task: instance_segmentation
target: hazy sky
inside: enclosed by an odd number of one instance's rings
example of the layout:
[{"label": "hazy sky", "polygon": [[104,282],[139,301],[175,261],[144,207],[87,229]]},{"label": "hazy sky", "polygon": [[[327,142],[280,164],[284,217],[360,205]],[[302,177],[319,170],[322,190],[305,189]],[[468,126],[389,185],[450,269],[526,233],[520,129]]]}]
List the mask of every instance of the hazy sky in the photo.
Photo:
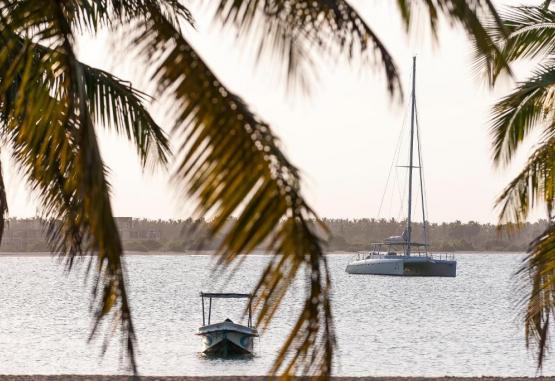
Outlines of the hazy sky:
[{"label": "hazy sky", "polygon": [[[275,68],[262,64],[257,66],[233,44],[233,38],[217,30],[207,17],[197,14],[198,29],[188,33],[208,64],[230,88],[242,96],[261,117],[269,122],[282,141],[284,150],[304,174],[304,193],[320,216],[348,218],[376,217],[399,133],[407,107],[388,98],[383,78],[371,67],[323,64],[319,71],[319,79],[314,84],[311,96],[286,91]],[[493,169],[490,158],[490,140],[488,134],[488,120],[491,105],[513,86],[508,80],[491,93],[472,69],[472,50],[462,29],[442,28],[438,45],[431,43],[426,33],[418,30],[409,37],[404,33],[393,3],[389,0],[351,1],[384,42],[397,61],[408,96],[412,54],[418,57],[417,87],[419,116],[422,133],[430,221],[476,220],[482,222],[495,222],[496,216],[492,202],[519,166],[503,171]],[[170,184],[168,174],[162,172],[142,174],[132,147],[123,139],[101,132],[101,148],[104,159],[111,169],[112,198],[115,215],[150,218],[184,218],[189,216],[191,202]],[[110,48],[103,40],[87,40],[81,43],[79,56],[86,63],[109,70],[127,79],[133,79],[136,70],[128,62],[119,65],[109,56]],[[3,157],[11,217],[35,216],[36,206],[25,185]],[[398,216],[398,209],[383,208],[381,217]],[[497,4],[519,4],[521,1],[498,1]]]}]

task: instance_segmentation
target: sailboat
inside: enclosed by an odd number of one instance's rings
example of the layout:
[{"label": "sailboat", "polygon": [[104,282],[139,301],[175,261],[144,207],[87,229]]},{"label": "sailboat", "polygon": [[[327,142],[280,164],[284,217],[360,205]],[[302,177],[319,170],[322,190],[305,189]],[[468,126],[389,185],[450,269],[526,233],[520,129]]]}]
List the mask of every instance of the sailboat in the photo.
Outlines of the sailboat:
[{"label": "sailboat", "polygon": [[[412,80],[411,111],[409,162],[407,167],[409,171],[408,194],[407,225],[402,235],[390,237],[379,243],[372,244],[370,252],[360,253],[347,265],[346,272],[352,274],[369,274],[380,275],[413,276],[456,277],[457,262],[452,254],[430,254],[427,236],[423,186],[422,164],[420,149],[418,149],[418,166],[415,166],[413,158],[416,116],[416,96],[415,92],[416,78],[416,57],[413,57]],[[422,213],[424,232],[424,242],[413,241],[412,223],[413,173],[414,169],[419,169],[421,193],[422,197]],[[417,133],[416,138],[420,147],[419,134]]]}]

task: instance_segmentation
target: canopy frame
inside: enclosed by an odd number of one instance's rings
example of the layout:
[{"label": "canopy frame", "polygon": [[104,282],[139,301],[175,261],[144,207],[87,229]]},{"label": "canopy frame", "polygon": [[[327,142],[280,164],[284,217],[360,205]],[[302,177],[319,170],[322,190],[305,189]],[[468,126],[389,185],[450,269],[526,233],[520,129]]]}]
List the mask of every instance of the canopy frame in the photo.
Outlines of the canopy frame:
[{"label": "canopy frame", "polygon": [[[202,316],[203,314],[202,322],[203,326],[210,325],[211,321],[212,299],[248,299],[248,327],[253,329],[252,318],[252,300],[253,294],[248,293],[210,293],[200,292],[200,295],[202,303]],[[205,297],[209,300],[207,319],[206,320],[205,303]]]}]

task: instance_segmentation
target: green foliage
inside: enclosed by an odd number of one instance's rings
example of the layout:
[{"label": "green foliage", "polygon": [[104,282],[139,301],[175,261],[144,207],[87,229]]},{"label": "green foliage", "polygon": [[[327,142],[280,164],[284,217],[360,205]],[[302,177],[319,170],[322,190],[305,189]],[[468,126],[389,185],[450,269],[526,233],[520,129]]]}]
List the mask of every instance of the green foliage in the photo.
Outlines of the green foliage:
[{"label": "green foliage", "polygon": [[[488,224],[481,224],[471,221],[467,223],[456,222],[449,223],[427,223],[427,229],[432,251],[497,251],[524,252],[535,237],[542,233],[547,225],[547,221],[523,224],[521,230],[510,235],[500,232],[496,225]],[[325,219],[324,221],[329,228],[332,238],[329,242],[328,251],[350,251],[369,250],[372,242],[380,242],[388,237],[401,234],[406,225],[406,221],[366,219],[351,220],[337,219]],[[415,223],[413,228],[413,232],[415,241],[423,241],[422,224]]]},{"label": "green foliage", "polygon": [[[202,220],[177,220],[169,221],[138,219],[132,219],[133,228],[120,229],[123,245],[126,251],[155,252],[182,252],[193,253],[199,251],[216,251],[221,245],[227,233],[227,227],[219,234],[214,236],[210,234],[210,224]],[[496,225],[473,222],[463,223],[459,221],[448,223],[427,223],[428,237],[432,244],[431,251],[458,251],[525,252],[532,241],[544,232],[548,224],[545,219],[534,223],[523,223],[520,229],[510,234],[504,234]],[[324,247],[327,252],[354,252],[370,249],[370,242],[378,242],[390,236],[397,235],[405,229],[406,221],[366,219],[324,219],[330,238]],[[42,233],[47,225],[38,219],[10,219],[0,251],[18,252],[39,251],[49,251],[48,243]],[[422,241],[422,224],[415,223],[413,233],[416,241]],[[256,248],[264,253],[266,245],[262,244]],[[232,218],[228,226],[233,222]]]},{"label": "green foliage", "polygon": [[[555,234],[553,216],[555,189],[555,63],[552,58],[555,51],[555,13],[549,6],[548,0],[543,5],[511,7],[502,16],[504,27],[492,26],[491,32],[500,48],[499,56],[509,63],[524,59],[532,59],[540,62],[530,78],[517,84],[516,89],[494,106],[491,132],[493,143],[493,160],[496,165],[507,165],[511,163],[517,150],[533,130],[538,131],[540,137],[524,168],[505,189],[496,201],[500,210],[499,223],[508,224],[509,229],[520,228],[531,212],[539,204],[546,205],[549,224],[530,245],[527,256],[519,272],[519,278],[524,289],[530,290],[528,297],[520,303],[526,331],[527,345],[537,345],[538,366],[541,367],[548,347],[549,323],[553,317],[555,274],[553,270],[555,263]],[[489,69],[494,82],[501,69],[500,60],[493,60]]]}]

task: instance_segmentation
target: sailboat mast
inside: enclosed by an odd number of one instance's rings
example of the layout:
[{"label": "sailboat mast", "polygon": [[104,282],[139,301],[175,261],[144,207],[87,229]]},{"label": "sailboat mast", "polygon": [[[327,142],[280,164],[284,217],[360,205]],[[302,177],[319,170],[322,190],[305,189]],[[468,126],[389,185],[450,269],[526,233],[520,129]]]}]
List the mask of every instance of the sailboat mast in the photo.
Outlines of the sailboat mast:
[{"label": "sailboat mast", "polygon": [[412,82],[412,91],[411,114],[410,146],[409,163],[409,183],[408,206],[407,236],[408,241],[407,244],[406,255],[410,255],[411,251],[411,232],[412,228],[411,225],[412,203],[412,189],[413,161],[413,145],[414,135],[415,113],[416,104],[415,97],[415,85],[416,63],[416,58],[414,55],[413,59]]}]

